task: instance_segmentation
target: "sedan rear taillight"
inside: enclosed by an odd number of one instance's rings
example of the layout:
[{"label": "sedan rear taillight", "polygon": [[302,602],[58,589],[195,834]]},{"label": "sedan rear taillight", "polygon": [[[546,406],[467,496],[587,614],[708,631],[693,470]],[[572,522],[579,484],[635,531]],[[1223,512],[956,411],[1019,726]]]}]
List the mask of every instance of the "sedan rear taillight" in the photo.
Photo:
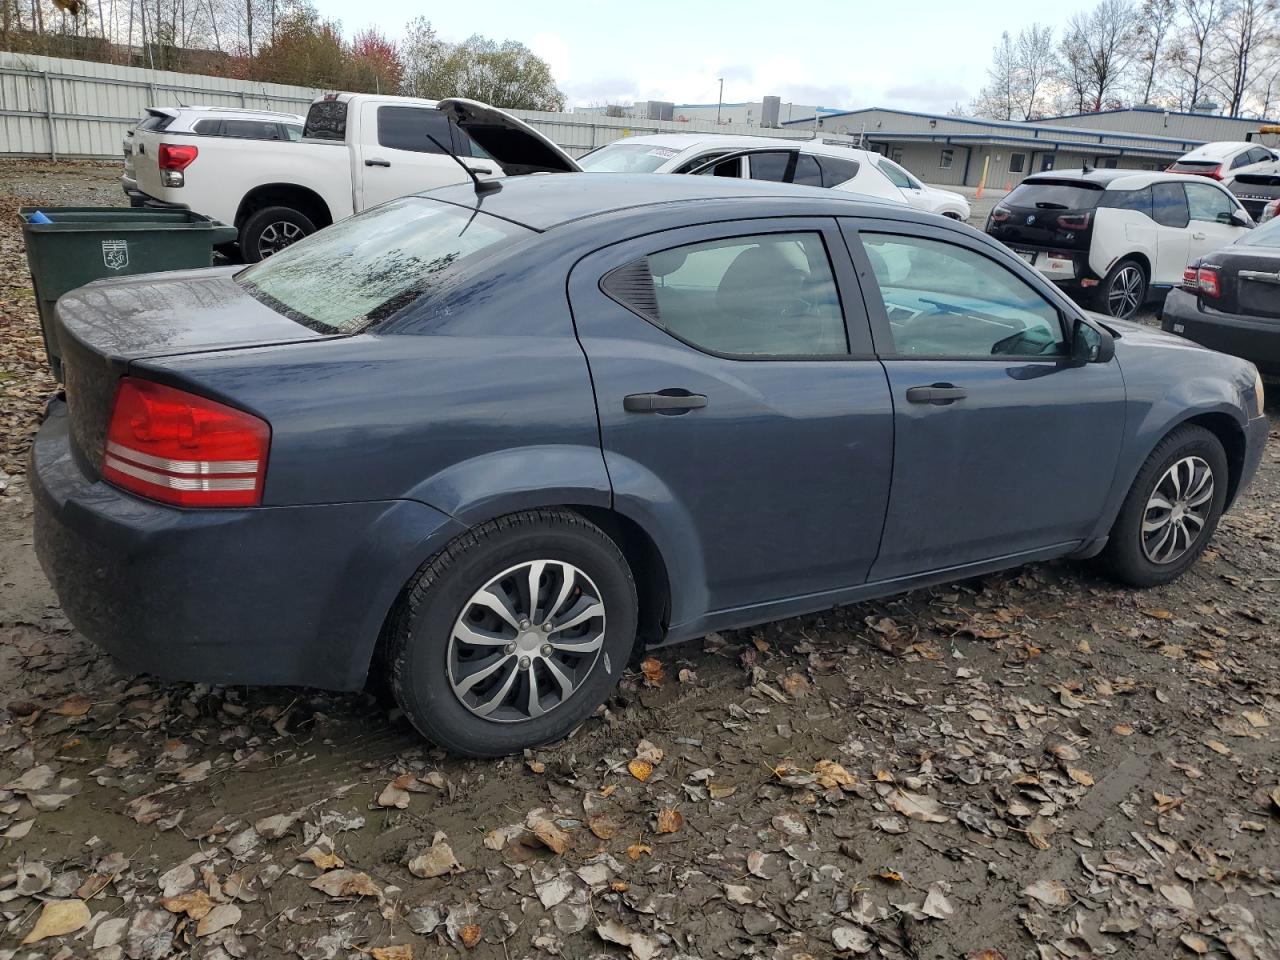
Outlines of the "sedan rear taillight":
[{"label": "sedan rear taillight", "polygon": [[1212,298],[1219,298],[1220,292],[1219,274],[1216,268],[1208,267],[1200,267],[1197,272],[1197,282],[1201,295]]},{"label": "sedan rear taillight", "polygon": [[102,467],[103,478],[126,490],[157,501],[183,507],[253,507],[261,502],[270,437],[270,425],[256,416],[194,394],[140,379],[125,376],[120,382],[109,425]]},{"label": "sedan rear taillight", "polygon": [[1183,290],[1194,293],[1199,293],[1198,272],[1198,265],[1193,263],[1184,269],[1182,280],[1180,286]]}]

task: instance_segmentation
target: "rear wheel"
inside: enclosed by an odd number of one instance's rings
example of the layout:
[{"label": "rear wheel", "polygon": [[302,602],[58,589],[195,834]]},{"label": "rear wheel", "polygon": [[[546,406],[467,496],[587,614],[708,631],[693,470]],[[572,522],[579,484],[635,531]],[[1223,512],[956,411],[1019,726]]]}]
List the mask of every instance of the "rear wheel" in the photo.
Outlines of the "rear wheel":
[{"label": "rear wheel", "polygon": [[1133,259],[1123,259],[1116,264],[1098,286],[1094,306],[1097,311],[1119,319],[1130,319],[1145,303],[1147,291],[1147,276],[1141,265]]},{"label": "rear wheel", "polygon": [[1228,465],[1221,442],[1206,428],[1187,424],[1173,431],[1158,445],[1145,462],[1121,508],[1100,561],[1115,578],[1134,586],[1147,587],[1170,583],[1192,565],[1205,550],[1224,508],[1229,478]]},{"label": "rear wheel", "polygon": [[637,601],[632,573],[616,545],[597,526],[569,511],[539,510],[508,516],[482,525],[458,538],[421,569],[394,613],[385,640],[386,663],[394,696],[418,731],[453,752],[475,756],[501,756],[564,737],[594,712],[612,691],[628,661],[636,637]]},{"label": "rear wheel", "polygon": [[248,263],[258,262],[291,245],[316,230],[314,223],[305,215],[294,209],[282,206],[271,206],[256,211],[245,222],[240,232],[240,245],[243,258]]}]

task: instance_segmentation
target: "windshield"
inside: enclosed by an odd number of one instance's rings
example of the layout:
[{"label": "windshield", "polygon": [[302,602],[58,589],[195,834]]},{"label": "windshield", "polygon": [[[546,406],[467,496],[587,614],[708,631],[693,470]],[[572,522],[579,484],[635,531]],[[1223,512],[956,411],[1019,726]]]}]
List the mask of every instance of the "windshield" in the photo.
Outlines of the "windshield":
[{"label": "windshield", "polygon": [[322,230],[236,275],[238,282],[273,309],[324,333],[353,333],[389,315],[441,285],[465,263],[469,265],[522,236],[531,235],[533,231],[504,220],[421,197],[406,197],[377,207]]},{"label": "windshield", "polygon": [[1104,191],[1101,187],[1068,181],[1023,181],[1000,203],[1005,206],[1038,209],[1084,210],[1095,208]]},{"label": "windshield", "polygon": [[639,143],[629,143],[621,141],[600,148],[578,159],[579,167],[588,172],[650,173],[682,151],[673,148]]},{"label": "windshield", "polygon": [[1275,218],[1249,232],[1236,242],[1240,245],[1274,247],[1280,248],[1280,218]]}]

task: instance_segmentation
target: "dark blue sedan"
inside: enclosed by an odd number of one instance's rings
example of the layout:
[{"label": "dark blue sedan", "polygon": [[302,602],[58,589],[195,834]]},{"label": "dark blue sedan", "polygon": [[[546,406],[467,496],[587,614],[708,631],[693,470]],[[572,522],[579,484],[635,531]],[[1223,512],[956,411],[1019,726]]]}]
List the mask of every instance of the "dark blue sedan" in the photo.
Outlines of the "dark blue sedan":
[{"label": "dark blue sedan", "polygon": [[129,668],[180,680],[359,688],[371,670],[386,672],[405,712],[422,733],[458,753],[500,755],[565,736],[606,698],[636,649],[1054,557],[1099,557],[1120,580],[1141,587],[1172,581],[1202,553],[1220,516],[1254,474],[1268,432],[1255,367],[1151,329],[1088,315],[998,243],[955,221],[815,189],[703,178],[571,174],[516,178],[480,195],[460,186],[392,202],[335,225],[247,270],[224,268],[97,282],[63,298],[57,307],[67,400],[53,402],[33,450],[37,550],[72,622]]}]

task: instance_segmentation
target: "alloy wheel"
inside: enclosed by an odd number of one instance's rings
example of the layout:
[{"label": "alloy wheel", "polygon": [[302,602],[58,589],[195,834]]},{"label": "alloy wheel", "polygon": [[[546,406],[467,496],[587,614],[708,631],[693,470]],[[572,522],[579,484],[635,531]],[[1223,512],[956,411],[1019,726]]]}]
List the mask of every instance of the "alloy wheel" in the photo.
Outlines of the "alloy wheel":
[{"label": "alloy wheel", "polygon": [[1182,557],[1198,542],[1204,531],[1212,509],[1215,488],[1212,467],[1199,456],[1188,456],[1177,461],[1169,467],[1155,486],[1144,510],[1141,531],[1143,552],[1152,563],[1163,565],[1172,563]]},{"label": "alloy wheel", "polygon": [[605,638],[606,611],[599,589],[581,569],[564,561],[538,558],[504,570],[475,592],[462,608],[451,633],[447,657],[448,680],[454,693],[468,711],[489,721],[513,723],[535,719],[566,703],[591,674]]},{"label": "alloy wheel", "polygon": [[1113,277],[1107,293],[1108,301],[1108,311],[1112,317],[1129,318],[1141,305],[1141,298],[1143,283],[1143,275],[1139,267],[1128,263]]},{"label": "alloy wheel", "polygon": [[259,236],[258,247],[260,257],[264,259],[305,237],[305,231],[297,224],[283,220],[270,223],[264,228]]}]

